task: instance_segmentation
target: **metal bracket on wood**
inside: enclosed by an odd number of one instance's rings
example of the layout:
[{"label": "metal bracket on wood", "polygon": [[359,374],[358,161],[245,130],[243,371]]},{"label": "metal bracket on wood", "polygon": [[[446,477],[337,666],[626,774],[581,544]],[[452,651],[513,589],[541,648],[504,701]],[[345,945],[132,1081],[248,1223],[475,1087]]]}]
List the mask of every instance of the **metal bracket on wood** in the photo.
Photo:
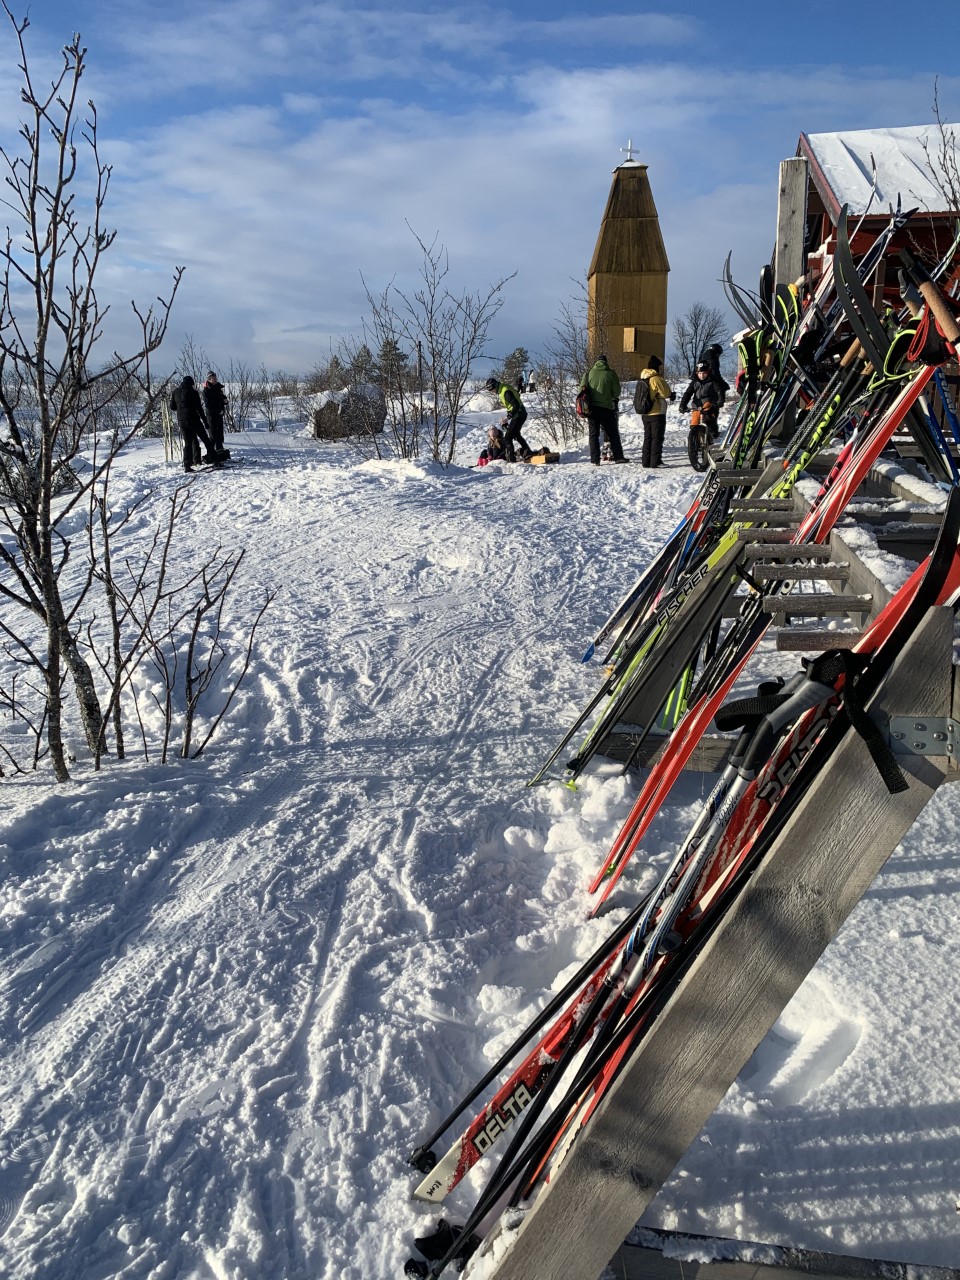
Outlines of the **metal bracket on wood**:
[{"label": "metal bracket on wood", "polygon": [[889,735],[892,748],[897,755],[942,756],[956,757],[960,740],[960,722],[950,717],[934,717],[918,715],[890,716],[889,725]]}]

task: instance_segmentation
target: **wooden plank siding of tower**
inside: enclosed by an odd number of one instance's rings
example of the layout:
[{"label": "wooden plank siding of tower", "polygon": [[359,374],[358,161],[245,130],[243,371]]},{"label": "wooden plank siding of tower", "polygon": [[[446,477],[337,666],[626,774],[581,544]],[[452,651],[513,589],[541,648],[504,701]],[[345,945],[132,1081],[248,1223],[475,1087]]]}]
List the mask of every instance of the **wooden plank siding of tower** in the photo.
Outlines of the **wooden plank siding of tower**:
[{"label": "wooden plank siding of tower", "polygon": [[637,378],[651,355],[665,356],[667,312],[667,276],[670,269],[647,173],[647,166],[630,161],[614,170],[613,180],[588,275],[588,334],[591,361],[603,352],[624,381]]}]

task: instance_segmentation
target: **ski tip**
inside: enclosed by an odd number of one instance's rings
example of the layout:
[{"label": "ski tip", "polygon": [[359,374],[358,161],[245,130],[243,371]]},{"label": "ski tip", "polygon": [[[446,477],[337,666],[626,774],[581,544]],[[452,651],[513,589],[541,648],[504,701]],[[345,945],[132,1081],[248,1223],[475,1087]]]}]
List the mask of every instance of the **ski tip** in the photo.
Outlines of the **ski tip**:
[{"label": "ski tip", "polygon": [[588,647],[581,659],[581,663],[585,664],[591,660],[595,653],[595,644],[591,643]]}]

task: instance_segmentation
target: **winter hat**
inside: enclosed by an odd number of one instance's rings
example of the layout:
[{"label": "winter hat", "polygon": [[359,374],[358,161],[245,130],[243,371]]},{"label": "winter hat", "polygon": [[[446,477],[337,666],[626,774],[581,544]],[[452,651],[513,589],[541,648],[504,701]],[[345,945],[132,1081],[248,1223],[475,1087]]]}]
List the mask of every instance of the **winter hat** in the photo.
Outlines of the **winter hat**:
[{"label": "winter hat", "polygon": [[491,377],[486,380],[485,385],[486,390],[495,391],[499,389],[499,384],[496,378]]},{"label": "winter hat", "polygon": [[216,381],[216,375],[214,371],[210,370],[207,373],[207,379],[210,380]]},{"label": "winter hat", "polygon": [[194,380],[191,375],[188,374],[184,376],[183,381],[183,385],[194,385]]}]

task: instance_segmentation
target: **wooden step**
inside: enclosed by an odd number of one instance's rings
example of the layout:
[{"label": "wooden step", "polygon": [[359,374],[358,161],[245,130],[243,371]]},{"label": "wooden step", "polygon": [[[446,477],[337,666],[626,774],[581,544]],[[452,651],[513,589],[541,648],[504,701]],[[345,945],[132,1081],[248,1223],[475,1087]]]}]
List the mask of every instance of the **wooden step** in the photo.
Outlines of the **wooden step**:
[{"label": "wooden step", "polygon": [[[913,440],[901,442],[895,439],[892,443],[894,450],[902,457],[913,459],[922,460],[925,455],[923,450]],[[948,442],[949,451],[954,460],[960,459],[960,450],[957,445],[952,442]],[[935,452],[939,453],[939,449],[934,444],[933,448]]]},{"label": "wooden step", "polygon": [[765,540],[771,543],[789,543],[793,536],[790,530],[780,530],[765,528],[753,528],[738,530],[738,542],[760,542]]},{"label": "wooden step", "polygon": [[750,521],[763,524],[769,527],[777,527],[798,528],[802,518],[799,512],[786,512],[770,511],[758,508],[743,508],[732,513],[733,517],[737,522],[744,521]]},{"label": "wooden step", "polygon": [[774,498],[750,497],[742,499],[733,499],[731,505],[731,511],[736,514],[741,508],[760,509],[767,511],[795,511],[795,502],[790,498]]},{"label": "wooden step", "polygon": [[786,566],[782,563],[769,565],[756,564],[751,567],[750,573],[753,578],[760,580],[822,581],[847,579],[850,575],[850,569],[847,563],[831,563],[791,565]]},{"label": "wooden step", "polygon": [[929,525],[938,529],[942,519],[942,512],[932,508],[916,510],[893,510],[870,506],[850,505],[844,513],[845,518],[852,518],[857,524],[884,525],[904,525],[908,524]]},{"label": "wooden step", "polygon": [[831,649],[851,649],[862,638],[863,632],[850,631],[813,630],[787,627],[776,631],[776,648],[780,651],[807,652],[824,652]]},{"label": "wooden step", "polygon": [[836,614],[869,613],[873,606],[873,595],[851,595],[830,592],[795,595],[776,595],[765,598],[762,603],[762,611],[766,613],[779,614],[788,614],[792,616],[826,616]]},{"label": "wooden step", "polygon": [[718,467],[716,477],[717,484],[724,487],[735,487],[755,482],[764,474],[763,468],[738,469]]},{"label": "wooden step", "polygon": [[935,543],[938,530],[936,526],[913,525],[887,531],[877,530],[876,538],[878,549],[918,561],[922,560],[932,549]]},{"label": "wooden step", "polygon": [[759,543],[745,548],[745,559],[750,560],[767,559],[781,561],[796,559],[821,560],[826,561],[830,559],[832,553],[827,545],[808,542],[788,545]]}]

